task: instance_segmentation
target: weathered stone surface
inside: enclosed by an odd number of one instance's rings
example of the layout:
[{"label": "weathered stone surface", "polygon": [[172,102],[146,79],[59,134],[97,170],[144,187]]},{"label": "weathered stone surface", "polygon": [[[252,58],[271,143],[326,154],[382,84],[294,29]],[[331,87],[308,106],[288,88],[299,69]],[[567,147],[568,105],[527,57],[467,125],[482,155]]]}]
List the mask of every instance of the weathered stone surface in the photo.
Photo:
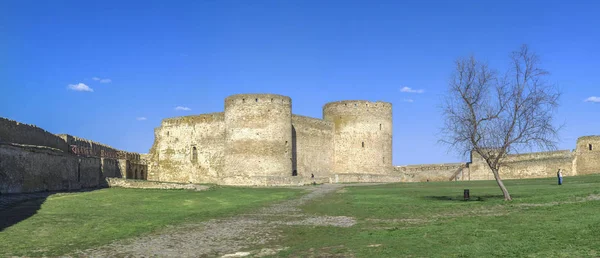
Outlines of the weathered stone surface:
[{"label": "weathered stone surface", "polygon": [[230,96],[225,99],[225,162],[221,178],[245,176],[287,176],[292,175],[292,138],[291,101],[290,97],[272,94],[241,94]]},{"label": "weathered stone surface", "polygon": [[574,163],[576,172],[578,175],[593,174],[600,173],[600,136],[586,136],[578,138],[577,143]]},{"label": "weathered stone surface", "polygon": [[310,177],[313,173],[315,177],[329,177],[333,167],[333,124],[331,122],[304,116],[292,115],[292,165],[298,176]]},{"label": "weathered stone surface", "polygon": [[121,151],[106,145],[66,134],[54,135],[33,125],[28,125],[0,117],[0,193],[23,193],[45,191],[65,191],[84,188],[94,188],[100,186],[105,186],[105,177],[124,177],[142,179],[146,177],[147,170],[145,160],[140,159],[140,154]]},{"label": "weathered stone surface", "polygon": [[98,186],[99,179],[101,175],[100,162],[99,158],[87,157],[78,157],[50,148],[30,146],[22,146],[11,144],[0,144],[0,193],[14,193],[48,191],[70,190],[94,187]]},{"label": "weathered stone surface", "polygon": [[323,108],[323,114],[324,120],[334,123],[334,155],[333,172],[337,174],[350,173],[373,174],[389,175],[392,171],[392,103],[382,102],[356,101],[340,101],[326,104]]},{"label": "weathered stone surface", "polygon": [[[501,179],[539,178],[546,177],[555,177],[558,169],[562,169],[564,177],[578,174],[573,169],[573,153],[569,151],[554,151],[552,152],[541,152],[521,154],[509,155],[503,161],[503,165],[500,170]],[[465,180],[493,180],[494,176],[483,160],[476,154],[472,154],[472,163],[469,164],[469,173]]]},{"label": "weathered stone surface", "polygon": [[465,163],[444,163],[440,164],[430,164],[416,165],[398,166],[394,167],[394,174],[403,175],[406,179],[406,181],[413,182],[440,181],[465,180],[465,176],[468,176],[468,170]]}]

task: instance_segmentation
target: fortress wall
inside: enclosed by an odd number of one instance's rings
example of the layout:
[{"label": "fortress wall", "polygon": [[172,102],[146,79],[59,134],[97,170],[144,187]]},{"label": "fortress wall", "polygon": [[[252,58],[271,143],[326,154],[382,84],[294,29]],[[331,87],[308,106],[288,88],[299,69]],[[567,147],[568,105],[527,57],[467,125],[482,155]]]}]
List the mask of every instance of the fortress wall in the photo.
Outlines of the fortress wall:
[{"label": "fortress wall", "polygon": [[101,180],[108,177],[113,177],[124,178],[127,176],[120,170],[119,165],[119,160],[115,159],[105,158],[101,158],[100,161],[102,165],[102,176]]},{"label": "fortress wall", "polygon": [[292,115],[292,169],[296,171],[298,176],[310,177],[312,173],[316,177],[324,177],[329,176],[332,169],[333,157],[333,123],[319,119],[296,115]]},{"label": "fortress wall", "polygon": [[394,174],[406,177],[406,180],[410,182],[441,181],[468,180],[468,171],[465,163],[444,163],[442,164],[429,164],[417,165],[395,166],[394,169]]},{"label": "fortress wall", "polygon": [[90,188],[99,186],[100,179],[102,175],[101,166],[101,159],[93,157],[79,157],[79,169],[77,177],[77,180],[81,188]]},{"label": "fortress wall", "polygon": [[574,162],[577,175],[582,175],[600,173],[600,136],[586,136],[578,138],[575,153],[576,153]]},{"label": "fortress wall", "polygon": [[370,174],[392,174],[392,104],[384,102],[354,101],[341,101],[326,104],[323,109],[324,120],[334,123],[334,156],[333,171],[337,174],[349,173]]},{"label": "fortress wall", "polygon": [[12,144],[0,144],[0,193],[22,193],[44,191],[54,191],[79,189],[82,187],[97,187],[100,173],[99,159],[95,158],[81,158],[81,164],[79,164],[79,157],[67,154],[58,150],[45,147],[27,146]]},{"label": "fortress wall", "polygon": [[51,147],[66,152],[68,151],[68,146],[61,138],[34,125],[26,124],[0,117],[0,142],[5,142],[29,145]]},{"label": "fortress wall", "polygon": [[156,171],[151,171],[148,175],[148,179],[169,182],[199,183],[216,182],[223,170],[224,162],[224,113],[216,113],[181,117],[163,120],[161,127],[156,130],[156,137],[151,163],[156,164]]},{"label": "fortress wall", "polygon": [[[575,175],[573,168],[573,161],[574,155],[571,151],[563,150],[564,151],[542,152],[510,155],[505,159],[505,163],[500,172],[501,179],[541,178],[546,177],[555,177],[559,168],[562,169],[564,176],[570,176]],[[470,180],[494,180],[494,176],[483,160],[477,154],[473,153],[472,163],[469,164]]]},{"label": "fortress wall", "polygon": [[225,163],[222,184],[246,184],[248,177],[261,176],[292,176],[292,142],[291,99],[286,96],[271,94],[242,94],[231,96],[225,99]]}]

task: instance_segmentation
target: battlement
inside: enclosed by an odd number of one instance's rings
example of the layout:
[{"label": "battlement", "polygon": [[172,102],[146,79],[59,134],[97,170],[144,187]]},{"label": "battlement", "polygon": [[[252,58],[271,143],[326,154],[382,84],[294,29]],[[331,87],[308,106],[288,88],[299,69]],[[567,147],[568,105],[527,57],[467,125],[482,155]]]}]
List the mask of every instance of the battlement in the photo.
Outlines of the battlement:
[{"label": "battlement", "polygon": [[354,110],[369,110],[387,112],[391,112],[392,108],[392,104],[388,102],[378,101],[375,102],[363,100],[346,100],[342,101],[330,102],[323,106],[323,112],[334,109],[339,110],[345,110],[351,112]]},{"label": "battlement", "polygon": [[5,118],[0,117],[0,142],[6,142],[30,145],[51,147],[52,148],[67,152],[69,148],[66,142],[59,137],[37,126],[23,123]]},{"label": "battlement", "polygon": [[255,104],[263,105],[268,104],[274,104],[274,105],[278,104],[282,105],[291,106],[292,102],[291,97],[275,94],[238,94],[229,96],[225,100],[225,108],[231,105],[235,105],[246,104],[250,105]]},{"label": "battlement", "polygon": [[161,125],[165,126],[174,125],[188,124],[205,123],[210,123],[216,121],[224,121],[224,112],[214,112],[216,113],[211,113],[196,115],[184,116],[171,118],[167,118],[162,120]]}]

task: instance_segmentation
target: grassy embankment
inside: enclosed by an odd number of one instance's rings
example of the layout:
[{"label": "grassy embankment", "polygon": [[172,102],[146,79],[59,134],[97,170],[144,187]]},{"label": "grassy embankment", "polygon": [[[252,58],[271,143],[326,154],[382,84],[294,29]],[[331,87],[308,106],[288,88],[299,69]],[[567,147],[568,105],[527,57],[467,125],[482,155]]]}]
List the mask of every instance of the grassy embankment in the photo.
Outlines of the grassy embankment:
[{"label": "grassy embankment", "polygon": [[[262,189],[217,187],[212,190],[196,192],[183,190],[153,190],[113,188],[81,193],[59,194],[52,195],[45,200],[29,201],[8,210],[0,211],[14,215],[23,212],[24,219],[0,232],[0,257],[13,256],[57,256],[75,251],[107,244],[113,241],[141,235],[172,225],[189,222],[199,222],[219,217],[237,214],[274,202],[298,196],[302,191],[282,188]],[[31,216],[22,211],[33,210],[35,214]]]},{"label": "grassy embankment", "polygon": [[[306,205],[304,211],[311,214],[354,217],[358,223],[351,228],[291,226],[284,229],[286,238],[277,243],[291,248],[278,254],[284,257],[301,257],[330,254],[345,257],[514,257],[600,257],[600,175],[566,177],[564,185],[558,186],[555,178],[540,179],[504,180],[514,199],[512,202],[505,202],[495,181],[448,182],[411,183],[358,187],[348,186],[337,193]],[[463,189],[470,189],[472,201],[463,201]]]}]

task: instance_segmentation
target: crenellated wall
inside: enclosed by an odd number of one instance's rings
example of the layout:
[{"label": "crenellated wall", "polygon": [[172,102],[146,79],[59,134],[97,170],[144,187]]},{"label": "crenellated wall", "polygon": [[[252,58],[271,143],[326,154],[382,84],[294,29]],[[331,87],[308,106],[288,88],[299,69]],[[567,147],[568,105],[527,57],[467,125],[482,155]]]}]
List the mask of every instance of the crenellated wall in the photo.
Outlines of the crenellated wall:
[{"label": "crenellated wall", "polygon": [[123,177],[141,179],[146,177],[147,170],[145,161],[140,159],[140,154],[120,151],[109,146],[70,135],[54,135],[33,125],[28,125],[0,117],[0,192],[5,193],[70,190],[84,188],[93,188],[106,185],[106,177]]},{"label": "crenellated wall", "polygon": [[319,119],[304,116],[292,115],[292,169],[296,172],[297,176],[311,177],[313,175],[316,177],[329,177],[332,171],[333,157],[333,123]]},{"label": "crenellated wall", "polygon": [[26,124],[0,117],[0,142],[6,142],[37,146],[44,146],[60,150],[67,153],[69,150],[67,143],[60,137],[34,125]]}]

